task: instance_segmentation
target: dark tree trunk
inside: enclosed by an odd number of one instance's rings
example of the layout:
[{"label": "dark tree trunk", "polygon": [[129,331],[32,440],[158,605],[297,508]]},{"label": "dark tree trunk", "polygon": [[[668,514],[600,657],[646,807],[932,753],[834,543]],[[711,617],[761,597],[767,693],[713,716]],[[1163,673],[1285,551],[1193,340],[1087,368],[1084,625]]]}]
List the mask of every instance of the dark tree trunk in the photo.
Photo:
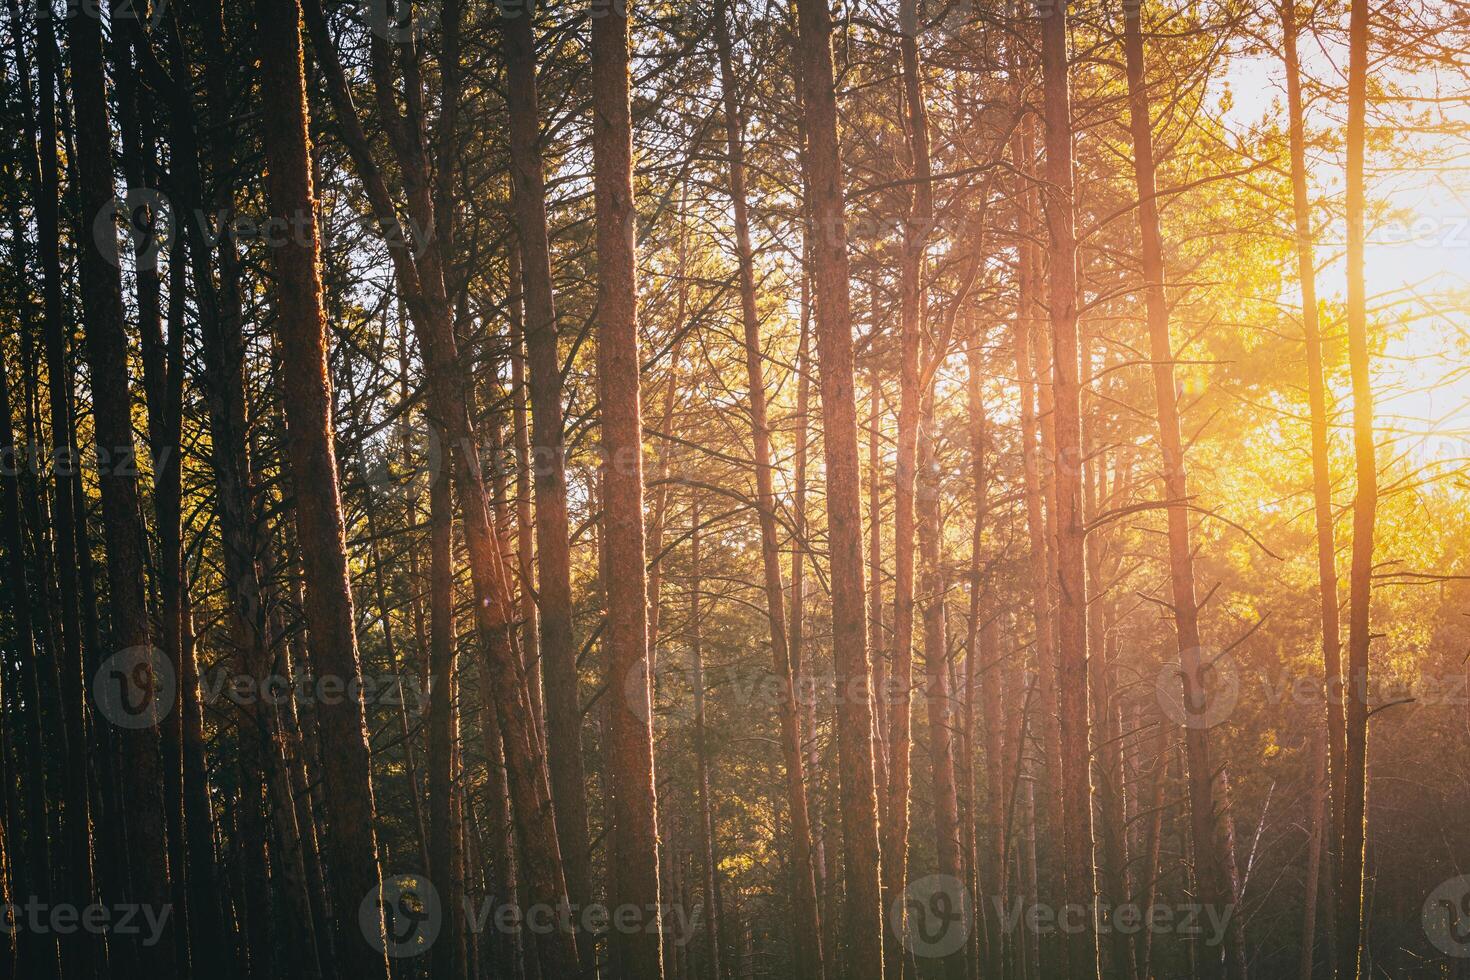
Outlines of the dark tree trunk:
[{"label": "dark tree trunk", "polygon": [[[591,900],[591,878],[575,639],[573,631],[561,365],[554,298],[541,148],[534,27],[529,8],[518,11],[508,4],[503,17],[512,182],[512,210],[519,241],[532,424],[531,449],[535,496],[536,573],[550,781],[568,895],[574,904]],[[591,936],[578,933],[581,960],[590,966],[596,948]]]},{"label": "dark tree trunk", "polygon": [[[107,552],[107,573],[113,644],[121,659],[110,662],[123,673],[105,682],[122,684],[143,708],[140,728],[118,729],[126,774],[130,900],[161,909],[170,902],[170,867],[158,729],[162,705],[154,704],[158,682],[144,589],[145,577],[144,532],[136,474],[126,326],[117,242],[112,235],[85,236],[80,251],[82,292]],[[110,215],[115,205],[112,150],[100,19],[78,11],[69,15],[79,200],[83,216]],[[172,919],[158,943],[137,948],[138,967],[156,979],[178,975]]]},{"label": "dark tree trunk", "polygon": [[[262,117],[270,213],[305,231],[271,251],[276,283],[277,334],[281,348],[281,391],[288,429],[288,460],[297,494],[295,511],[305,587],[305,615],[315,673],[347,682],[361,677],[338,482],[319,261],[320,257],[310,162],[308,122],[298,0],[258,0],[256,10],[263,101],[275,109]],[[323,751],[325,786],[331,808],[326,845],[341,973],[365,980],[386,977],[385,934],[360,936],[357,911],[363,901],[373,901],[381,888],[364,706],[360,695],[335,705],[320,705],[317,712]]]}]

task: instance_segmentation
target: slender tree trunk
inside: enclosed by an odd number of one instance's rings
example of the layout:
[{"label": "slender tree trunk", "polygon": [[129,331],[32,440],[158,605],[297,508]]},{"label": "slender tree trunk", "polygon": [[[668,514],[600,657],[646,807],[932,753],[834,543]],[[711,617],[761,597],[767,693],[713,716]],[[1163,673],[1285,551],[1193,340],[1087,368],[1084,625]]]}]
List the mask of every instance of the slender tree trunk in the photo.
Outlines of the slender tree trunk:
[{"label": "slender tree trunk", "polygon": [[[145,577],[144,534],[135,467],[127,339],[117,242],[111,235],[94,235],[80,248],[83,299],[107,551],[107,570],[113,642],[123,658],[112,664],[127,674],[114,679],[142,697],[144,727],[119,732],[127,770],[130,900],[161,909],[170,902],[170,874],[158,731],[157,681],[144,588]],[[78,11],[69,16],[79,198],[83,215],[111,214],[114,206],[113,163],[100,19]],[[140,949],[140,967],[157,979],[178,975],[171,921],[158,943]]]},{"label": "slender tree trunk", "polygon": [[[913,191],[905,227],[900,273],[901,313],[901,368],[894,492],[895,512],[894,643],[892,661],[893,700],[888,706],[888,761],[882,841],[884,908],[891,908],[904,891],[908,859],[909,797],[911,786],[912,660],[915,609],[915,498],[917,450],[925,392],[921,390],[920,363],[925,331],[925,257],[934,215],[927,111],[918,46],[920,26],[917,0],[901,0],[899,8],[901,70]],[[885,970],[896,977],[902,968],[905,948],[893,931],[903,920],[896,915],[885,916]]]},{"label": "slender tree trunk", "polygon": [[[1172,598],[1185,701],[1192,716],[1184,734],[1189,770],[1190,815],[1202,900],[1217,909],[1234,908],[1238,890],[1231,815],[1228,810],[1228,786],[1223,769],[1217,774],[1211,756],[1205,712],[1207,656],[1201,648],[1188,504],[1189,494],[1177,397],[1156,186],[1155,167],[1139,7],[1125,10],[1125,50],[1144,281],[1145,297],[1164,472]],[[1231,915],[1225,939],[1224,975],[1241,980],[1246,973],[1240,915]],[[1211,975],[1218,973],[1217,954],[1212,951],[1206,966]]]},{"label": "slender tree trunk", "polygon": [[[966,622],[963,711],[960,748],[962,845],[966,869],[965,882],[977,904],[970,952],[969,978],[978,980],[986,957],[994,957],[998,940],[983,905],[986,884],[998,884],[999,865],[993,867],[990,853],[982,855],[979,840],[980,811],[977,786],[976,727],[982,681],[985,686],[986,767],[998,763],[1003,728],[987,699],[997,675],[983,676],[991,668],[993,631],[982,640],[982,629],[990,630],[992,624],[979,622],[985,609],[982,590],[985,530],[988,520],[989,463],[987,458],[989,433],[981,387],[983,331],[972,321],[968,334],[966,389],[971,461],[971,503],[974,513],[969,566],[969,601]],[[992,802],[1000,802],[995,792],[1001,779],[987,775],[987,782]],[[999,962],[992,959],[988,968],[999,976]],[[992,822],[992,832],[1000,825]]]},{"label": "slender tree trunk", "polygon": [[[90,830],[91,808],[88,790],[88,724],[84,688],[84,651],[94,651],[91,604],[82,602],[86,574],[90,575],[84,528],[86,512],[78,510],[74,487],[81,459],[74,435],[72,367],[68,350],[68,325],[63,296],[58,206],[60,190],[56,94],[59,71],[52,18],[41,18],[38,23],[38,64],[40,75],[38,138],[39,178],[36,195],[37,242],[43,278],[44,340],[51,433],[53,547],[61,607],[61,640],[58,703],[66,762],[62,791],[62,835],[64,843],[65,893],[72,903],[84,908],[94,897],[93,840]],[[100,971],[105,952],[101,937],[80,934],[75,943],[62,944],[63,975],[88,980]]]},{"label": "slender tree trunk", "polygon": [[1365,181],[1369,8],[1366,0],[1352,0],[1350,12],[1346,191],[1347,255],[1347,322],[1354,411],[1354,453],[1357,490],[1354,502],[1349,617],[1348,662],[1345,674],[1345,750],[1339,878],[1336,891],[1338,974],[1354,980],[1363,974],[1363,907],[1368,781],[1367,760],[1371,583],[1378,493],[1365,272]]},{"label": "slender tree trunk", "polygon": [[[611,779],[613,833],[616,839],[617,861],[611,875],[610,904],[643,925],[656,916],[659,900],[658,841],[648,660],[646,564],[643,513],[642,435],[638,341],[636,248],[627,10],[616,6],[592,18],[593,147],[598,269],[598,374],[601,409],[605,533],[608,571],[607,677],[611,690],[626,694],[612,703],[607,764]],[[615,932],[610,938],[613,974],[619,980],[659,980],[663,974],[662,935],[656,927]]]},{"label": "slender tree trunk", "polygon": [[[282,397],[289,427],[288,458],[295,486],[300,489],[295,508],[305,584],[305,613],[316,674],[350,680],[361,677],[338,484],[319,263],[319,248],[309,154],[308,122],[298,0],[258,0],[256,10],[263,99],[276,109],[262,118],[270,211],[306,230],[304,240],[294,239],[271,251],[276,278],[277,335],[282,349]],[[357,908],[380,892],[380,878],[364,706],[360,697],[317,709],[326,764],[324,777],[332,810],[328,827],[327,853],[337,925],[337,953],[344,974],[369,980],[386,977],[385,936],[379,932],[377,948],[358,934]]]},{"label": "slender tree trunk", "polygon": [[1310,826],[1307,847],[1307,865],[1300,946],[1299,973],[1300,980],[1312,980],[1315,949],[1319,889],[1329,820],[1329,773],[1328,752],[1325,731],[1319,730],[1312,740],[1312,765],[1310,797]]},{"label": "slender tree trunk", "polygon": [[709,754],[707,745],[703,662],[701,550],[700,510],[697,501],[691,504],[689,611],[690,681],[693,690],[694,736],[699,804],[699,841],[705,909],[704,922],[705,959],[703,976],[708,980],[720,980],[723,974],[720,968],[720,935],[722,923],[715,895],[718,889],[713,804],[711,799]]},{"label": "slender tree trunk", "polygon": [[441,935],[433,950],[432,971],[436,980],[458,977],[463,965],[455,961],[460,950],[459,929],[460,917],[454,913],[460,896],[455,880],[455,849],[451,807],[453,720],[454,627],[452,531],[453,506],[449,474],[442,469],[432,476],[430,530],[431,548],[430,571],[429,724],[428,744],[429,780],[429,875],[446,898],[449,914],[444,917],[445,935]]},{"label": "slender tree trunk", "polygon": [[[942,568],[942,536],[940,486],[932,386],[925,393],[921,410],[917,514],[922,573],[921,584],[924,659],[926,668],[926,699],[936,855],[939,874],[964,882],[955,770],[953,726],[959,717],[949,675],[949,640],[945,600],[946,585]],[[963,980],[968,970],[963,947],[943,959],[947,980]]]},{"label": "slender tree trunk", "polygon": [[[539,131],[541,122],[536,77],[535,37],[530,9],[513,16],[514,5],[508,5],[503,16],[514,218],[520,246],[532,423],[531,458],[534,469],[537,575],[542,673],[544,681],[550,781],[568,895],[572,903],[583,904],[592,898],[576,653],[573,631],[561,371]],[[593,937],[578,933],[581,961],[590,966],[596,951]]]},{"label": "slender tree trunk", "polygon": [[1282,0],[1280,6],[1287,87],[1293,209],[1307,366],[1312,448],[1313,488],[1325,690],[1329,792],[1326,818],[1332,831],[1322,835],[1322,845],[1332,854],[1340,842],[1345,781],[1346,738],[1344,714],[1345,687],[1342,676],[1340,619],[1329,454],[1329,415],[1327,406],[1323,349],[1316,286],[1316,261],[1306,159],[1305,113],[1298,45],[1300,30],[1296,17],[1296,0]]},{"label": "slender tree trunk", "polygon": [[780,736],[784,763],[792,849],[795,962],[797,980],[820,980],[822,973],[821,934],[811,850],[811,830],[803,768],[800,717],[786,627],[784,594],[777,529],[770,428],[768,421],[752,243],[747,209],[744,152],[730,34],[728,0],[718,0],[713,13],[725,114],[730,190],[734,213],[746,371],[752,431],[768,625],[779,700]]},{"label": "slender tree trunk", "polygon": [[[1077,251],[1075,229],[1071,107],[1066,7],[1060,5],[1041,18],[1046,164],[1045,202],[1050,238],[1049,288],[1053,354],[1053,374],[1057,559],[1059,596],[1058,629],[1058,682],[1060,709],[1061,822],[1063,883],[1066,904],[1088,908],[1096,893],[1093,856],[1091,767],[1089,763],[1085,537],[1081,478],[1079,348],[1077,317]],[[1074,980],[1098,976],[1098,946],[1090,916],[1083,916],[1083,925],[1067,937],[1069,976]]]},{"label": "slender tree trunk", "polygon": [[[1037,339],[1040,310],[1040,247],[1035,240],[1038,233],[1037,194],[1023,175],[1019,189],[1018,306],[1014,340],[1020,411],[1023,468],[1030,571],[1034,585],[1030,590],[1040,704],[1043,714],[1057,712],[1056,623],[1052,608],[1050,582],[1054,575],[1054,534],[1048,514],[1049,484],[1038,448],[1046,448],[1050,441],[1043,437],[1037,406],[1047,400],[1039,394],[1050,389],[1043,378],[1038,385],[1033,346]],[[1058,725],[1041,725],[1044,808],[1053,823],[1061,820],[1060,738]],[[1031,169],[1035,155],[1030,119],[1026,119],[1012,145],[1016,164],[1024,175]],[[1057,901],[1062,893],[1059,862],[1049,862],[1044,879],[1049,901]]]},{"label": "slender tree trunk", "polygon": [[[1,475],[0,507],[3,511],[3,530],[9,578],[8,587],[15,634],[15,650],[21,664],[23,712],[5,704],[8,720],[21,718],[26,731],[25,801],[26,874],[18,878],[25,883],[24,897],[36,896],[46,903],[54,900],[50,843],[47,782],[45,774],[46,734],[40,709],[40,691],[37,664],[43,653],[34,625],[21,510],[19,466],[5,466]],[[18,944],[22,967],[38,978],[60,976],[59,946],[56,937],[21,935]],[[0,370],[0,446],[14,454],[17,444],[12,426],[12,407],[9,384],[10,370],[6,367]],[[10,875],[14,875],[20,854],[14,843],[19,824],[11,822],[6,851]]]},{"label": "slender tree trunk", "polygon": [[838,138],[831,13],[826,0],[797,0],[802,99],[806,132],[805,154],[812,228],[814,293],[816,301],[826,459],[828,530],[831,558],[833,645],[838,692],[838,746],[846,896],[845,949],[836,957],[838,975],[850,980],[881,980],[884,974],[879,831],[873,753],[873,709],[868,690],[869,668],[852,337],[842,164]]}]

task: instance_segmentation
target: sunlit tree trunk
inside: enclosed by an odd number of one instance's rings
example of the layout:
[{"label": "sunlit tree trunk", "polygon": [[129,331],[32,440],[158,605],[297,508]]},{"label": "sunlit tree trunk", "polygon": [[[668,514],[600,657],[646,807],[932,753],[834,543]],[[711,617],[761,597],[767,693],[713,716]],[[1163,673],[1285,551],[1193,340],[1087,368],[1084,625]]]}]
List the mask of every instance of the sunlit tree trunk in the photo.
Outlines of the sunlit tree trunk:
[{"label": "sunlit tree trunk", "polygon": [[[1092,829],[1091,767],[1089,762],[1085,539],[1081,478],[1079,350],[1077,315],[1077,255],[1075,231],[1071,104],[1066,7],[1058,4],[1041,17],[1046,165],[1045,208],[1050,237],[1049,286],[1052,344],[1055,442],[1054,465],[1059,602],[1058,619],[1059,761],[1062,787],[1061,823],[1063,883],[1066,904],[1087,907],[1095,896]],[[1098,975],[1098,948],[1090,916],[1084,916],[1082,927],[1067,935],[1068,975],[1075,980]]]},{"label": "sunlit tree trunk", "polygon": [[1345,756],[1341,811],[1342,829],[1337,888],[1337,968],[1340,975],[1355,980],[1361,975],[1366,827],[1369,676],[1370,608],[1377,499],[1378,495],[1365,271],[1366,221],[1365,185],[1369,7],[1366,0],[1352,0],[1349,33],[1346,207],[1347,243],[1347,327],[1354,412],[1354,453],[1357,488],[1354,501],[1349,616],[1348,662],[1345,674]]},{"label": "sunlit tree trunk", "polygon": [[[636,255],[627,9],[611,8],[592,18],[591,45],[593,104],[592,142],[594,163],[598,284],[597,362],[601,410],[604,502],[608,579],[607,679],[614,692],[607,763],[611,778],[612,820],[617,852],[609,893],[612,907],[636,907],[635,922],[644,923],[656,916],[659,899],[658,842],[652,740],[647,620]],[[634,928],[610,935],[613,971],[618,980],[659,980],[663,973],[661,932]]]},{"label": "sunlit tree trunk", "polygon": [[812,227],[812,260],[825,440],[828,526],[831,559],[833,646],[838,694],[838,756],[843,834],[846,919],[841,935],[846,947],[837,956],[837,974],[849,980],[873,980],[884,977],[882,908],[880,890],[879,833],[873,755],[873,709],[867,688],[869,669],[852,337],[842,164],[838,138],[831,13],[826,0],[797,0],[802,100],[805,118],[808,195]]},{"label": "sunlit tree trunk", "polygon": [[[1125,11],[1125,52],[1143,269],[1144,289],[1166,494],[1171,593],[1186,708],[1190,715],[1184,735],[1188,769],[1191,826],[1196,858],[1195,869],[1203,901],[1217,909],[1234,908],[1238,889],[1228,784],[1224,769],[1217,772],[1210,750],[1208,724],[1203,717],[1207,702],[1206,673],[1210,668],[1209,655],[1201,649],[1188,504],[1189,494],[1175,378],[1164,265],[1140,10],[1134,5]],[[1225,939],[1224,974],[1238,980],[1246,974],[1239,914],[1231,916]],[[1210,951],[1204,967],[1211,976],[1219,971],[1215,951]]]},{"label": "sunlit tree trunk", "polygon": [[[535,495],[536,575],[550,780],[568,895],[573,904],[591,900],[587,815],[575,640],[573,633],[561,367],[558,349],[558,323],[554,300],[541,146],[534,29],[529,5],[517,13],[514,5],[505,5],[502,16],[512,182],[512,211],[519,240],[532,423],[531,448]],[[593,937],[578,933],[581,960],[589,964],[594,953]]]},{"label": "sunlit tree trunk", "polygon": [[[892,700],[888,705],[887,785],[879,798],[886,800],[883,812],[883,904],[889,909],[904,891],[908,861],[909,797],[911,787],[912,663],[915,611],[915,498],[917,453],[925,393],[921,389],[920,364],[925,326],[924,262],[934,214],[927,109],[918,45],[920,26],[917,0],[901,0],[899,11],[901,70],[912,194],[905,225],[900,271],[901,367],[894,491],[894,642],[892,658]],[[894,932],[896,915],[885,916],[885,969],[895,977],[903,967],[904,947]]]},{"label": "sunlit tree trunk", "polygon": [[821,935],[811,851],[811,831],[803,769],[800,717],[789,649],[776,514],[770,429],[768,420],[754,262],[747,205],[744,151],[730,34],[728,0],[718,0],[713,14],[725,115],[730,194],[733,204],[747,385],[754,451],[756,494],[762,541],[762,557],[768,625],[779,700],[780,735],[789,812],[794,909],[797,919],[793,931],[796,948],[796,978],[820,980],[822,967]]},{"label": "sunlit tree trunk", "polygon": [[[1324,856],[1317,852],[1324,847],[1331,854],[1340,842],[1346,756],[1340,622],[1329,454],[1329,423],[1316,283],[1316,259],[1306,159],[1305,113],[1298,45],[1300,33],[1295,0],[1282,0],[1280,7],[1284,66],[1286,75],[1294,223],[1306,353],[1312,453],[1313,487],[1326,710],[1326,765],[1321,777],[1329,782],[1326,805],[1313,809],[1314,847],[1308,865],[1319,866]],[[1317,895],[1321,874],[1309,875],[1304,903],[1302,976],[1311,976],[1316,921]],[[1320,832],[1323,820],[1331,830]]]}]

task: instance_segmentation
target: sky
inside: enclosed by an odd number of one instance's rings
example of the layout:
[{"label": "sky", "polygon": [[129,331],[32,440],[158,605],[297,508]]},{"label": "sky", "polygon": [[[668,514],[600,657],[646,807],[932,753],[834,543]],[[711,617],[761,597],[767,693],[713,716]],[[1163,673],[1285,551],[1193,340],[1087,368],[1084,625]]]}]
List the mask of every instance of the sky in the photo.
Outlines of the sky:
[{"label": "sky", "polygon": [[[1390,168],[1384,156],[1369,154],[1369,212],[1382,215],[1369,226],[1366,275],[1371,312],[1392,326],[1389,342],[1373,367],[1380,441],[1392,436],[1397,449],[1421,460],[1470,457],[1470,143],[1461,136],[1394,136],[1400,149],[1413,139],[1420,156],[1412,168]],[[1284,116],[1285,96],[1283,68],[1277,57],[1235,57],[1221,84],[1232,96],[1226,120],[1240,129]],[[1345,293],[1343,225],[1337,220],[1323,229],[1318,241],[1318,289],[1323,298],[1340,303]],[[1316,196],[1340,195],[1343,181],[1341,157],[1317,155],[1307,161]],[[1457,83],[1460,91],[1470,88],[1462,78],[1403,75],[1397,81],[1411,91],[1440,92]],[[1329,79],[1339,74],[1331,52],[1316,48],[1302,52],[1307,72]],[[1343,110],[1309,112],[1308,127],[1339,126]],[[1470,109],[1464,103],[1436,110],[1446,122],[1470,122]],[[1348,391],[1337,392],[1346,406]]]}]

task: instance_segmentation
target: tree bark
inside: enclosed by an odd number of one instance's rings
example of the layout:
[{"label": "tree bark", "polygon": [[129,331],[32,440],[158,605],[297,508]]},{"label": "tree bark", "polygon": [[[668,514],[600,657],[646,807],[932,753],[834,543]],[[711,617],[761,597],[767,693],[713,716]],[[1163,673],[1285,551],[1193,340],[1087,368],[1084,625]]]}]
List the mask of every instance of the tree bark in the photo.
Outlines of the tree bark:
[{"label": "tree bark", "polygon": [[[88,360],[91,368],[95,429],[107,550],[107,579],[113,643],[124,659],[115,662],[128,676],[103,681],[126,684],[145,706],[153,699],[157,684],[145,593],[144,532],[136,474],[128,364],[128,344],[117,241],[110,233],[83,236],[80,265]],[[131,900],[160,910],[170,902],[170,867],[158,729],[159,712],[152,706],[144,708],[145,727],[123,730],[118,735],[127,772],[128,855]],[[110,215],[114,206],[113,163],[100,19],[77,10],[68,16],[80,209],[84,216]],[[165,980],[178,974],[172,921],[156,944],[138,947],[138,968]]]},{"label": "tree bark", "polygon": [[611,703],[608,754],[617,860],[610,877],[610,904],[639,925],[610,935],[613,975],[620,980],[659,980],[663,975],[662,936],[656,924],[646,929],[660,902],[658,839],[650,702],[642,447],[633,166],[627,9],[615,6],[593,16],[591,36],[594,184],[595,188],[598,297],[597,354],[603,456],[603,512],[606,542],[608,628],[605,648],[609,689],[626,694]]},{"label": "tree bark", "polygon": [[1349,614],[1348,662],[1345,674],[1345,753],[1337,893],[1337,967],[1339,974],[1355,980],[1363,973],[1363,909],[1368,781],[1367,758],[1369,682],[1370,614],[1375,526],[1378,495],[1365,270],[1366,222],[1365,181],[1369,8],[1366,0],[1352,0],[1350,8],[1346,195],[1347,255],[1347,326],[1354,411],[1354,453],[1357,488],[1354,501]]},{"label": "tree bark", "polygon": [[[1058,633],[1059,744],[1062,791],[1061,827],[1064,900],[1087,909],[1096,894],[1093,857],[1091,768],[1089,763],[1085,536],[1081,478],[1079,349],[1077,299],[1077,250],[1075,228],[1071,106],[1066,5],[1058,5],[1041,18],[1046,164],[1045,210],[1050,234],[1049,274],[1050,316],[1052,335],[1055,451],[1053,461],[1056,498],[1057,584],[1059,588]],[[1083,916],[1083,926],[1067,936],[1069,975],[1074,980],[1098,976],[1098,946],[1091,916]]]},{"label": "tree bark", "polygon": [[827,0],[797,0],[802,99],[806,132],[805,152],[813,247],[812,266],[817,319],[826,458],[828,531],[831,560],[833,645],[838,693],[838,745],[846,901],[845,948],[837,957],[838,975],[851,980],[880,980],[884,975],[884,928],[880,886],[879,829],[873,755],[873,708],[867,688],[869,669],[852,334],[842,164],[837,132],[837,106],[832,46],[832,22]]},{"label": "tree bark", "polygon": [[[591,877],[575,639],[573,635],[561,364],[558,349],[558,324],[554,300],[541,147],[534,28],[529,4],[519,13],[510,4],[503,8],[504,51],[513,190],[512,210],[520,247],[532,423],[531,463],[534,469],[536,558],[541,656],[551,788],[568,895],[573,903],[582,904],[591,899]],[[592,936],[578,933],[581,960],[590,965],[596,950]]]},{"label": "tree bark", "polygon": [[778,709],[790,826],[794,913],[795,980],[820,980],[822,973],[821,933],[811,849],[811,830],[803,767],[800,717],[788,640],[776,513],[770,428],[768,420],[753,256],[747,203],[744,151],[729,23],[729,0],[717,0],[713,13],[724,109],[731,200],[733,204],[747,385],[754,454],[757,505],[760,525],[767,618],[778,696]]},{"label": "tree bark", "polygon": [[[1321,836],[1321,844],[1331,855],[1340,843],[1345,782],[1346,740],[1341,652],[1341,635],[1329,448],[1329,415],[1327,406],[1323,349],[1316,285],[1316,257],[1306,161],[1305,113],[1298,45],[1301,29],[1296,18],[1296,0],[1282,0],[1280,8],[1287,92],[1294,222],[1307,366],[1312,455],[1314,517],[1316,534],[1326,713],[1328,798],[1325,818],[1331,830]],[[1310,950],[1311,927],[1307,928],[1304,949]],[[1302,967],[1310,967],[1309,953]]]},{"label": "tree bark", "polygon": [[[257,0],[257,39],[263,100],[275,110],[262,117],[270,212],[304,230],[304,237],[294,237],[270,252],[276,278],[277,335],[282,349],[281,390],[288,429],[288,459],[297,495],[295,513],[302,554],[306,620],[315,672],[349,681],[361,677],[338,481],[319,262],[320,258],[311,167],[299,0]],[[365,938],[359,932],[356,912],[364,900],[375,901],[381,887],[364,705],[360,695],[336,705],[320,705],[317,712],[326,764],[324,774],[331,809],[327,838],[327,853],[336,918],[337,952],[343,974],[367,979],[387,977],[383,932]]]},{"label": "tree bark", "polygon": [[699,804],[699,841],[702,876],[701,884],[705,903],[704,926],[705,955],[703,977],[707,980],[721,980],[720,953],[722,921],[716,855],[715,832],[711,793],[706,725],[702,624],[701,531],[698,501],[691,504],[689,609],[690,681],[693,690],[694,736]]},{"label": "tree bark", "polygon": [[[1191,827],[1196,857],[1196,873],[1204,902],[1218,909],[1235,907],[1238,885],[1227,777],[1222,769],[1218,774],[1211,759],[1207,723],[1203,717],[1207,702],[1206,673],[1210,668],[1209,657],[1201,648],[1188,504],[1189,494],[1175,380],[1161,230],[1156,193],[1156,178],[1139,6],[1125,10],[1124,40],[1143,270],[1145,300],[1164,474],[1172,600],[1185,701],[1191,716],[1183,734],[1188,762]],[[1246,968],[1240,915],[1231,915],[1225,938],[1223,975],[1243,980]],[[1218,975],[1222,967],[1213,950],[1204,964],[1209,975]]]}]

